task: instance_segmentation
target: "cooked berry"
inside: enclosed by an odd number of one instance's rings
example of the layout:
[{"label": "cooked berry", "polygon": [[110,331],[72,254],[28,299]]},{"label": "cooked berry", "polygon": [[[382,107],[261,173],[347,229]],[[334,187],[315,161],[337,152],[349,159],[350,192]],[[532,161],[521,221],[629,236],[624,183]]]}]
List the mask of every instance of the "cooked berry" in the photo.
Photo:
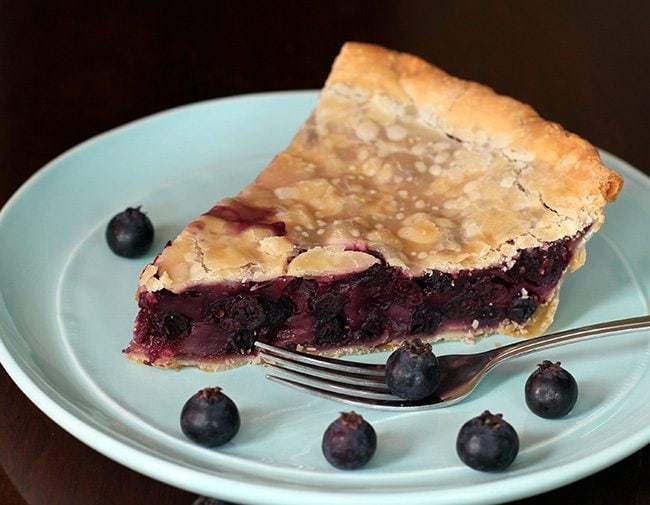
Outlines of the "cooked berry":
[{"label": "cooked berry", "polygon": [[483,279],[475,285],[475,289],[479,294],[485,297],[489,297],[491,302],[497,303],[502,301],[511,297],[510,289],[510,281],[505,278],[493,275],[482,275]]},{"label": "cooked berry", "polygon": [[497,471],[506,469],[514,461],[519,449],[519,442],[517,434],[513,427],[503,419],[501,414],[492,415],[489,411],[485,411],[481,415],[470,420],[463,425],[458,434],[456,444],[457,454],[466,465],[476,470],[483,471]]},{"label": "cooked berry", "polygon": [[525,387],[525,397],[526,403],[531,411],[541,417],[551,419],[559,418],[565,416],[573,409],[578,397],[578,386],[573,376],[560,366],[560,362],[554,363],[544,360],[527,380]]},{"label": "cooked berry", "polygon": [[411,306],[417,305],[421,303],[423,298],[421,289],[419,287],[415,282],[407,278],[396,276],[393,280],[390,290],[391,301]]},{"label": "cooked berry", "polygon": [[[236,330],[232,332],[228,342],[228,349],[232,352],[244,355],[252,353],[254,348],[254,344],[258,337],[257,332],[253,330],[240,329],[242,330]],[[223,322],[227,325],[234,320],[227,320]]]},{"label": "cooked berry", "polygon": [[207,447],[216,447],[224,444],[232,439],[238,432],[240,425],[240,418],[238,410],[234,402],[217,387],[203,389],[188,399],[182,410],[180,419],[181,429],[186,436],[198,444]]},{"label": "cooked berry", "polygon": [[319,345],[336,343],[344,339],[346,335],[345,328],[345,322],[343,318],[339,316],[332,319],[322,320],[317,320],[315,327],[315,343]]},{"label": "cooked berry", "polygon": [[111,250],[117,255],[129,258],[134,258],[145,254],[153,242],[154,233],[154,229],[150,220],[144,213],[140,211],[140,207],[130,208],[114,216],[107,226],[105,236]]},{"label": "cooked berry", "polygon": [[441,294],[452,290],[454,286],[452,275],[441,271],[434,271],[418,279],[418,282],[426,294]]},{"label": "cooked berry", "polygon": [[551,286],[556,284],[569,261],[571,254],[569,249],[564,242],[555,242],[545,249],[541,249],[523,250],[515,266],[518,270],[518,273],[530,282],[542,286]]},{"label": "cooked berry", "polygon": [[230,303],[230,299],[226,298],[222,298],[208,305],[205,311],[206,313],[206,317],[209,317],[215,320],[219,320],[225,318],[227,314],[228,308]]},{"label": "cooked berry", "polygon": [[266,313],[266,324],[270,327],[275,329],[283,324],[293,313],[295,308],[293,303],[287,296],[281,296],[277,301],[263,300],[262,304]]},{"label": "cooked berry", "polygon": [[231,339],[237,334],[243,331],[238,323],[232,319],[226,319],[228,318],[218,321],[219,332]]},{"label": "cooked berry", "polygon": [[376,264],[360,274],[359,273],[358,282],[369,298],[372,298],[384,295],[387,286],[391,284],[396,276],[396,270],[392,267],[388,267],[380,264]]},{"label": "cooked berry", "polygon": [[433,394],[439,385],[440,381],[440,369],[437,359],[431,350],[431,345],[423,343],[419,338],[410,342],[406,342],[389,356],[386,365],[386,382],[390,390],[394,395],[411,400],[420,400]]},{"label": "cooked berry", "polygon": [[492,304],[483,305],[478,311],[475,317],[481,325],[492,324],[496,323],[500,318],[500,311]]},{"label": "cooked berry", "polygon": [[260,303],[255,297],[248,295],[237,295],[232,301],[227,309],[227,316],[238,322],[242,328],[252,330],[260,327],[265,321],[266,317],[264,309]]},{"label": "cooked berry", "polygon": [[377,444],[377,439],[375,431],[372,426],[359,415],[354,412],[342,413],[338,419],[329,425],[322,438],[322,450],[325,457],[330,464],[339,469],[348,470],[360,468],[370,460],[375,452]]},{"label": "cooked berry", "polygon": [[161,329],[164,336],[169,339],[172,339],[188,331],[190,327],[189,319],[183,315],[173,312],[168,312],[163,319]]},{"label": "cooked berry", "polygon": [[370,311],[366,317],[359,330],[359,335],[363,338],[369,338],[378,336],[383,334],[386,324],[386,317],[383,311],[375,309]]},{"label": "cooked berry", "polygon": [[333,318],[340,314],[344,306],[345,302],[344,296],[334,292],[328,292],[311,301],[312,303],[312,308],[318,319],[324,320]]},{"label": "cooked berry", "polygon": [[507,312],[507,316],[509,319],[518,323],[524,323],[531,317],[537,308],[538,305],[535,299],[529,297],[524,298],[518,298],[514,300]]},{"label": "cooked berry", "polygon": [[429,303],[425,302],[415,308],[413,312],[410,331],[415,334],[426,333],[432,333],[437,330],[442,320],[442,315]]},{"label": "cooked berry", "polygon": [[453,319],[469,319],[469,317],[476,318],[477,315],[480,309],[485,303],[485,297],[480,294],[476,289],[467,287],[461,290],[459,294],[448,301],[445,307],[445,312]]}]

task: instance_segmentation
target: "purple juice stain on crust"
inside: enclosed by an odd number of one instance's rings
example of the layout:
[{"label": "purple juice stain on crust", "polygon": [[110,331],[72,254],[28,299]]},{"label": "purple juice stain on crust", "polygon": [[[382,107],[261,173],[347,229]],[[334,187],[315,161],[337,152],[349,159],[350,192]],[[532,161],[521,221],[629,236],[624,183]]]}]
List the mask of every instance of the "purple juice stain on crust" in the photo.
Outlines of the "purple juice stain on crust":
[{"label": "purple juice stain on crust", "polygon": [[238,231],[243,231],[252,226],[260,226],[270,228],[276,236],[282,236],[286,235],[286,227],[284,222],[272,220],[275,213],[272,209],[256,208],[236,201],[232,201],[227,205],[218,204],[211,209],[205,214],[236,224]]},{"label": "purple juice stain on crust", "polygon": [[[325,349],[337,346],[377,345],[415,335],[430,335],[450,329],[466,329],[478,323],[481,328],[494,328],[504,320],[524,324],[550,296],[571,259],[580,236],[555,242],[544,248],[534,248],[522,251],[512,266],[448,273],[434,271],[418,278],[409,278],[399,269],[383,264],[376,264],[362,272],[335,277],[297,278],[284,277],[264,282],[199,285],[178,294],[165,290],[139,293],[140,311],[136,320],[134,338],[126,352],[143,352],[151,363],[169,356],[220,361],[227,357],[252,353],[255,339],[290,348],[301,346]],[[238,216],[243,219],[260,218],[262,210],[254,209]]]}]

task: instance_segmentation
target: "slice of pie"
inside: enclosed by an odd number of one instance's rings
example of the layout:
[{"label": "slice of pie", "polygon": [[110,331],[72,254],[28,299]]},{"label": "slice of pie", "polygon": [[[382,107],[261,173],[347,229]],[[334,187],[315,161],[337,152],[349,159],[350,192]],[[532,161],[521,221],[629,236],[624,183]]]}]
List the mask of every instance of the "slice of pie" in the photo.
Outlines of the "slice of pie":
[{"label": "slice of pie", "polygon": [[539,117],[532,108],[478,84],[455,78],[414,56],[366,44],[347,43],[336,60],[316,108],[291,143],[237,197],[225,199],[192,222],[141,273],[137,298],[139,305],[133,340],[125,351],[131,359],[162,367],[198,366],[210,370],[235,366],[254,359],[253,343],[258,340],[281,346],[334,355],[386,349],[415,334],[426,339],[473,339],[496,332],[519,336],[538,336],[552,322],[563,274],[584,264],[586,240],[604,223],[603,206],[618,194],[622,179],[602,164],[596,150],[584,140]]}]

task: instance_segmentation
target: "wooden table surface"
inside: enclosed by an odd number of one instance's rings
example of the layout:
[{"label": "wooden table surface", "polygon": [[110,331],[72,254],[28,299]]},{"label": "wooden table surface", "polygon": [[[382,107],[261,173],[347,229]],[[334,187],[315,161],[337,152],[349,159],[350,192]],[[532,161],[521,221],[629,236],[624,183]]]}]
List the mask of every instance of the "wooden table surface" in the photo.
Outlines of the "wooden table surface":
[{"label": "wooden table surface", "polygon": [[[56,155],[88,137],[144,115],[188,102],[248,92],[320,87],[340,44],[346,40],[372,41],[420,55],[455,74],[482,82],[533,105],[542,113],[649,173],[650,152],[648,148],[650,63],[650,2],[563,1],[487,2],[364,2],[351,0],[335,2],[190,2],[183,8],[180,2],[15,2],[0,0],[0,204],[5,202],[27,177]],[[192,504],[194,496],[135,473],[88,448],[54,424],[29,401],[0,368],[0,503],[8,505],[99,504]],[[650,469],[647,448],[595,475],[548,494],[517,502],[521,504],[650,504]]]}]

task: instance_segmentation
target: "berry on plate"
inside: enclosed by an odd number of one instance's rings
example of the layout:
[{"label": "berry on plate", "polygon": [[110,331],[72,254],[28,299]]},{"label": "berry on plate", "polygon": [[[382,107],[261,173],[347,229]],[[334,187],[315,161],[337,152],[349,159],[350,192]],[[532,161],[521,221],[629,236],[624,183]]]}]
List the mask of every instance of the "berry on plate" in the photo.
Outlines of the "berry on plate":
[{"label": "berry on plate", "polygon": [[545,359],[530,376],[525,385],[525,401],[530,410],[538,416],[549,419],[561,418],[566,415],[573,409],[578,397],[578,386],[573,376],[562,367],[560,362],[553,363]]},{"label": "berry on plate", "polygon": [[519,449],[519,441],[517,433],[512,426],[503,419],[502,414],[493,414],[485,410],[481,415],[470,420],[461,427],[457,437],[456,448],[458,456],[467,466],[480,471],[498,471],[506,469],[514,461]]},{"label": "berry on plate", "polygon": [[423,343],[419,338],[409,342],[404,342],[401,347],[394,351],[389,357],[386,364],[386,382],[389,389],[394,395],[411,400],[420,400],[433,394],[439,385],[440,381],[440,370],[437,358],[432,352],[430,343]]},{"label": "berry on plate", "polygon": [[140,209],[140,207],[133,208],[129,207],[124,211],[114,216],[109,223],[106,230],[106,239],[111,250],[116,254],[123,257],[133,258],[144,255],[152,244],[154,236],[154,229],[151,221]]},{"label": "berry on plate", "polygon": [[238,410],[234,402],[217,387],[204,388],[188,399],[182,410],[180,420],[181,429],[186,436],[198,444],[207,447],[215,447],[220,446],[231,440],[238,432],[240,425],[240,418]]},{"label": "berry on plate", "polygon": [[322,451],[328,462],[338,469],[348,470],[360,468],[370,460],[375,452],[377,444],[377,439],[375,431],[372,426],[359,415],[354,412],[342,413],[339,418],[330,424],[324,434],[322,442]]}]

